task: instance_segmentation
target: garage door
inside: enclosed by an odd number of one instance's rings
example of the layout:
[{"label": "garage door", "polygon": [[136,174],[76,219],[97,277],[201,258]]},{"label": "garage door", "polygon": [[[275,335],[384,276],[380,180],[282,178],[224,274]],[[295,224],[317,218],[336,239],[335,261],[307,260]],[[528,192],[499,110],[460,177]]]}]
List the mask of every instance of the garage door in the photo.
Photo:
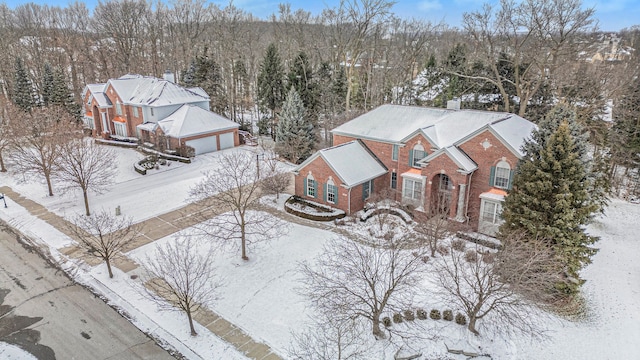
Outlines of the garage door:
[{"label": "garage door", "polygon": [[210,152],[217,151],[217,147],[216,136],[211,136],[209,137],[203,138],[195,140],[186,141],[186,145],[193,147],[195,150],[195,154],[197,155]]},{"label": "garage door", "polygon": [[234,146],[234,135],[233,131],[228,133],[224,133],[219,135],[220,137],[220,150],[230,148]]}]

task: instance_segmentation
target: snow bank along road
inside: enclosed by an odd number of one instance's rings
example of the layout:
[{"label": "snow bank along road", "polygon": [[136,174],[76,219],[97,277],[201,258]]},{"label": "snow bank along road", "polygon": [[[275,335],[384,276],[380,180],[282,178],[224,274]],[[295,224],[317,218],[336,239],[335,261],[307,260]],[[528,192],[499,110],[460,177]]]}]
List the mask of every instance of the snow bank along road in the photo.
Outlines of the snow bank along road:
[{"label": "snow bank along road", "polygon": [[66,359],[173,359],[170,355],[153,341],[100,299],[81,286],[76,284],[30,249],[19,244],[15,235],[4,231],[0,231],[0,303],[4,309],[0,314],[0,341],[15,344],[33,353],[40,360]]}]

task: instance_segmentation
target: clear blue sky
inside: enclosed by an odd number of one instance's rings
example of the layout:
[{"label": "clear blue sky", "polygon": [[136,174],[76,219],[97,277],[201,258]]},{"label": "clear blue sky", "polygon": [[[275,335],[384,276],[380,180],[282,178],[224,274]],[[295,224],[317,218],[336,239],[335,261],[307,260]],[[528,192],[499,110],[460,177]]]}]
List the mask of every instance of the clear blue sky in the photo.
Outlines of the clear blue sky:
[{"label": "clear blue sky", "polygon": [[[392,10],[398,15],[405,18],[415,17],[436,22],[441,20],[452,26],[459,26],[462,13],[479,9],[485,2],[498,3],[498,0],[398,0]],[[640,0],[583,0],[584,6],[596,8],[596,17],[599,21],[601,30],[613,31],[634,25],[640,25]],[[336,6],[340,0],[234,0],[234,5],[263,18],[278,11],[278,3],[290,3],[292,10],[300,8],[316,14],[320,13],[323,8]],[[32,0],[33,3],[64,6],[71,0]],[[4,0],[7,5],[11,7],[30,1],[14,0]],[[223,7],[228,4],[229,0],[213,0],[212,2]],[[87,0],[87,5],[91,10],[98,0]]]}]

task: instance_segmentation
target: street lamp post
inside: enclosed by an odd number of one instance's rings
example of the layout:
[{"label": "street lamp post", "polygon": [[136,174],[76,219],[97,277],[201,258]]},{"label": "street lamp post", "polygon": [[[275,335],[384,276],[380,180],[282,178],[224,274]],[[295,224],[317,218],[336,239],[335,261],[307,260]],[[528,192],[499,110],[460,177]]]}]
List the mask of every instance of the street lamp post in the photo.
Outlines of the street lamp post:
[{"label": "street lamp post", "polygon": [[3,192],[0,196],[1,200],[2,199],[4,203],[4,208],[7,208],[7,204],[6,202],[5,195]]}]

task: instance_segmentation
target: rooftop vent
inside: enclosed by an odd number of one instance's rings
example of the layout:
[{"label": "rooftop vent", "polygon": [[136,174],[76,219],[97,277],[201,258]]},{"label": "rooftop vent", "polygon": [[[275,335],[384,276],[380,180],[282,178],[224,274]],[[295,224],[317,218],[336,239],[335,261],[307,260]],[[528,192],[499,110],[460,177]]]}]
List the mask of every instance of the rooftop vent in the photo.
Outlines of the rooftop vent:
[{"label": "rooftop vent", "polygon": [[461,104],[461,102],[459,98],[454,98],[451,100],[447,101],[447,109],[456,110],[460,110]]},{"label": "rooftop vent", "polygon": [[163,75],[163,79],[170,82],[175,83],[175,76],[170,70],[166,70]]}]

